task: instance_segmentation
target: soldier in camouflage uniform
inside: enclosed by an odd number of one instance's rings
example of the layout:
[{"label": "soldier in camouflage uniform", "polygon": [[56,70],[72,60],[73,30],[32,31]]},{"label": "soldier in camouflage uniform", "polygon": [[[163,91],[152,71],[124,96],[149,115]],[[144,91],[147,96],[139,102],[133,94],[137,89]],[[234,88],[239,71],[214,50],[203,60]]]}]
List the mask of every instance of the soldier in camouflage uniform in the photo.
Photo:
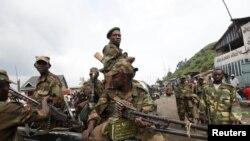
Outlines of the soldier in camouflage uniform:
[{"label": "soldier in camouflage uniform", "polygon": [[115,27],[111,29],[110,30],[107,34],[107,38],[110,40],[109,44],[104,47],[102,53],[103,51],[103,57],[102,62],[104,66],[104,73],[110,71],[112,67],[119,59],[124,58],[122,51],[122,49],[118,46],[120,46],[121,38],[120,28],[119,27]]},{"label": "soldier in camouflage uniform", "polygon": [[207,116],[205,112],[204,107],[201,105],[204,105],[204,99],[203,101],[205,93],[204,88],[205,87],[204,82],[204,78],[201,76],[199,76],[198,79],[198,83],[195,87],[194,89],[194,93],[198,96],[200,100],[199,101],[198,107],[199,109],[199,119],[202,124],[204,124],[208,121],[206,121],[206,116]]},{"label": "soldier in camouflage uniform", "polygon": [[[143,88],[140,83],[134,83],[138,81],[132,81],[134,76],[134,72],[133,68],[130,63],[125,60],[121,60],[115,64],[107,75],[111,77],[111,88],[105,89],[94,109],[91,113],[88,120],[88,129],[82,133],[83,139],[84,141],[89,139],[90,140],[99,140],[106,141],[110,140],[111,132],[112,131],[108,130],[111,123],[112,119],[116,117],[115,115],[117,114],[113,108],[117,101],[125,101],[131,105],[135,110],[147,113],[153,110],[153,101],[150,96],[145,89],[141,89]],[[159,133],[160,134],[154,134],[146,130],[147,124],[142,122],[140,118],[136,118],[134,122],[131,121],[130,127],[135,127],[130,129],[133,131],[134,128],[139,128],[141,132],[138,133],[136,137],[144,141],[151,140],[155,140],[160,141],[164,140],[163,136]]]},{"label": "soldier in camouflage uniform", "polygon": [[204,78],[200,76],[198,78],[198,83],[194,88],[194,93],[201,99],[203,99],[204,95]]},{"label": "soldier in camouflage uniform", "polygon": [[121,36],[120,29],[119,27],[115,27],[111,29],[110,29],[107,34],[107,38],[109,39],[109,44],[104,47],[102,53],[103,51],[103,57],[101,62],[103,63],[104,69],[103,67],[103,71],[105,78],[105,88],[108,87],[109,87],[110,77],[106,76],[105,74],[110,71],[114,64],[120,60],[126,58],[128,62],[133,63],[133,62],[135,58],[133,57],[128,57],[127,51],[123,53],[121,47],[120,49]]},{"label": "soldier in camouflage uniform", "polygon": [[[49,104],[50,104],[56,107],[63,112],[65,109],[64,94],[63,96],[62,85],[60,79],[55,75],[49,71],[49,69],[51,66],[50,62],[50,58],[46,56],[36,56],[36,61],[34,65],[40,74],[40,76],[37,81],[36,87],[34,93],[34,98],[39,101],[42,97],[47,96],[49,96]],[[48,122],[51,122],[51,125],[47,125],[51,127],[43,127],[46,128],[51,128],[59,126],[61,126],[61,122],[54,119],[50,115],[50,118]]]},{"label": "soldier in camouflage uniform", "polygon": [[188,87],[185,83],[186,79],[185,76],[181,76],[180,79],[180,85],[179,83],[175,90],[175,94],[176,98],[177,109],[178,115],[180,120],[184,121],[185,119],[185,106],[184,95],[183,91],[186,90],[184,91],[188,91],[189,88]]},{"label": "soldier in camouflage uniform", "polygon": [[188,84],[185,82],[186,80],[185,76],[182,76],[180,82],[180,83],[177,89],[176,93],[177,109],[179,117],[180,120],[184,121],[185,120],[185,116],[190,122],[196,122],[199,117],[198,105],[199,99],[196,94],[193,93],[193,87]]},{"label": "soldier in camouflage uniform", "polygon": [[219,69],[214,69],[212,77],[213,77],[213,84],[211,84],[205,87],[205,95],[204,100],[206,105],[205,105],[209,121],[209,124],[240,124],[241,122],[241,116],[242,118],[240,106],[236,99],[236,91],[234,87],[229,84],[223,82],[223,70]]},{"label": "soldier in camouflage uniform", "polygon": [[47,116],[49,112],[49,108],[47,104],[47,101],[48,97],[44,97],[42,101],[42,109],[40,110],[34,109],[30,107],[24,107],[21,103],[15,102],[6,102],[8,98],[9,90],[11,81],[9,79],[6,71],[4,70],[0,70],[0,118],[1,116],[0,125],[0,135],[1,141],[16,141],[21,140],[21,136],[18,135],[17,130],[17,126],[20,126],[26,123],[30,123],[31,122],[44,120]]},{"label": "soldier in camouflage uniform", "polygon": [[[82,98],[82,99],[78,105],[77,103],[77,111],[80,111],[80,118],[85,124],[87,121],[89,112],[92,110],[93,106],[94,105],[89,105],[89,102],[96,103],[97,103],[98,100],[104,89],[104,87],[103,82],[98,79],[99,74],[99,70],[96,67],[92,67],[90,70],[89,74],[90,78],[88,81],[84,82],[83,86],[81,87],[79,95],[80,94]],[[92,95],[92,91],[94,88],[94,95]],[[93,101],[88,101],[92,98]]]}]

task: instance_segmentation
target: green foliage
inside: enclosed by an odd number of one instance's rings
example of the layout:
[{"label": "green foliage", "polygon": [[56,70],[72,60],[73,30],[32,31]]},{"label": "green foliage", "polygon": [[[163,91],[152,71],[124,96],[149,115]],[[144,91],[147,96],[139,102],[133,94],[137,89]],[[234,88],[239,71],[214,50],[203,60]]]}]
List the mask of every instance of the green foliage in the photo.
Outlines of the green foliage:
[{"label": "green foliage", "polygon": [[162,79],[165,80],[170,79],[175,77],[179,77],[184,74],[190,72],[204,72],[208,70],[213,68],[214,62],[214,58],[216,55],[216,53],[214,49],[213,50],[214,45],[216,42],[209,44],[202,49],[191,58],[188,60],[182,60],[177,64],[176,71],[173,73],[169,74]]},{"label": "green foliage", "polygon": [[161,80],[158,78],[156,82],[160,85],[161,88],[163,85],[163,80]]}]

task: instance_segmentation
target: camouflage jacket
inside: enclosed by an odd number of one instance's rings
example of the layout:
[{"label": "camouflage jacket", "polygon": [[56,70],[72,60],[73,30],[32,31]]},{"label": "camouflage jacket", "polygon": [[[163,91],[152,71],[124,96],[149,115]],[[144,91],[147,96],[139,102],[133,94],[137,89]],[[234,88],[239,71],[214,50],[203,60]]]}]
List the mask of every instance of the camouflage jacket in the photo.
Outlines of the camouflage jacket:
[{"label": "camouflage jacket", "polygon": [[198,97],[202,99],[204,96],[204,92],[205,94],[204,89],[205,85],[196,85],[194,88],[194,93],[198,96],[200,96]]},{"label": "camouflage jacket", "polygon": [[176,98],[182,101],[179,102],[179,104],[184,104],[185,106],[192,107],[195,105],[197,105],[200,99],[199,98],[193,91],[193,86],[192,86],[185,84],[181,84],[177,87],[176,94]]},{"label": "camouflage jacket", "polygon": [[29,107],[22,107],[24,106],[20,103],[6,102],[0,102],[0,118],[1,116],[0,125],[0,137],[2,141],[14,141],[18,140],[18,136],[16,136],[17,126],[24,125],[22,124],[29,123],[35,121],[41,120],[46,118],[46,116],[44,113],[40,112],[37,110],[32,109]]},{"label": "camouflage jacket", "polygon": [[129,93],[124,93],[115,89],[108,89],[104,90],[104,91],[95,107],[89,116],[89,119],[87,120],[96,119],[99,124],[101,120],[102,121],[112,116],[112,109],[110,112],[109,107],[115,103],[115,99],[119,99],[127,101],[133,105],[137,110],[138,111],[144,112],[146,113],[150,112],[154,110],[153,100],[152,99],[145,89],[143,89],[143,86],[135,81],[132,82],[133,86],[132,91],[128,92]]},{"label": "camouflage jacket", "polygon": [[178,84],[180,85],[176,88],[175,92],[176,90],[176,98],[183,99],[184,99],[185,96],[188,96],[192,94],[192,89],[190,89],[190,87],[186,84]]},{"label": "camouflage jacket", "polygon": [[35,99],[39,99],[43,96],[45,96],[50,95],[53,100],[52,105],[56,107],[61,108],[63,109],[64,105],[65,105],[63,97],[62,85],[60,79],[55,75],[50,72],[49,73],[47,76],[39,77],[37,81],[36,88],[34,92],[34,95]]},{"label": "camouflage jacket", "polygon": [[113,44],[110,44],[106,45],[103,49],[103,57],[102,62],[104,66],[104,73],[109,72],[114,64],[121,58],[124,58],[122,53],[122,49],[121,49],[115,45]]},{"label": "camouflage jacket", "polygon": [[241,121],[241,110],[239,104],[236,99],[236,91],[234,87],[226,83],[224,83],[222,82],[217,91],[213,85],[214,84],[209,85],[204,88],[205,94],[204,101],[206,109],[207,112],[210,119],[211,124],[232,124],[232,122],[237,121]]},{"label": "camouflage jacket", "polygon": [[[80,88],[80,94],[83,95],[88,99],[92,92],[92,83],[90,79],[88,81],[84,82],[83,86]],[[97,102],[104,89],[104,85],[103,82],[99,81],[101,80],[96,80],[94,92],[96,97],[95,98],[96,102]]]}]

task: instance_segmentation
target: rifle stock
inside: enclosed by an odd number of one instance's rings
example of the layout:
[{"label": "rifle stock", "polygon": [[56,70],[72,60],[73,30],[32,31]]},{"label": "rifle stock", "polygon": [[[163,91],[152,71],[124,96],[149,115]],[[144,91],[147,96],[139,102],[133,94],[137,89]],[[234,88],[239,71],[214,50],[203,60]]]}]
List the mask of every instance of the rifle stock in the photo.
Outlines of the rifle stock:
[{"label": "rifle stock", "polygon": [[91,94],[89,98],[89,106],[92,110],[95,104],[95,89],[96,85],[95,87],[96,78],[94,77],[93,77],[89,80],[91,80]]},{"label": "rifle stock", "polygon": [[94,55],[94,57],[102,63],[103,56],[98,52],[97,51]]}]

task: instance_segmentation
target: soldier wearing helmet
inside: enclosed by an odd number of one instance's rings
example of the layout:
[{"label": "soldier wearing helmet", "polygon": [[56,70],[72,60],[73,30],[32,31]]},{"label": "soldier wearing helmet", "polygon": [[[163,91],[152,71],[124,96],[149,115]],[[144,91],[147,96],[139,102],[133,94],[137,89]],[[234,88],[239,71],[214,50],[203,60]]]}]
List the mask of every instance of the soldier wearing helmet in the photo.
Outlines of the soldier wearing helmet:
[{"label": "soldier wearing helmet", "polygon": [[[115,63],[112,68],[106,75],[111,77],[111,82],[110,80],[111,87],[104,90],[104,91],[92,112],[91,113],[88,119],[88,128],[82,134],[84,140],[90,139],[91,140],[101,140],[106,141],[111,139],[114,140],[112,137],[116,137],[110,131],[113,129],[109,130],[112,125],[113,121],[118,118],[120,121],[119,114],[121,112],[116,113],[117,109],[112,108],[117,101],[125,101],[131,105],[135,110],[147,113],[151,112],[154,108],[153,101],[147,91],[143,89],[133,82],[133,78],[135,74],[134,69],[131,64],[124,59],[121,59],[119,62]],[[158,141],[164,140],[163,136],[160,133],[156,134],[152,133],[147,130],[144,130],[136,134],[134,131],[138,128],[145,128],[151,125],[145,123],[140,120],[140,118],[136,118],[135,121],[129,124],[129,130],[133,135],[132,137],[146,141],[149,140],[160,140]],[[125,119],[125,123],[129,119]]]},{"label": "soldier wearing helmet", "polygon": [[0,70],[0,116],[1,118],[0,123],[1,127],[0,128],[0,134],[1,140],[5,141],[14,140],[20,140],[21,138],[17,132],[17,127],[26,123],[31,123],[31,122],[44,120],[48,115],[49,111],[49,106],[48,108],[47,101],[48,97],[43,97],[41,107],[42,105],[42,109],[38,110],[33,108],[28,107],[24,107],[21,103],[17,102],[7,102],[10,87],[10,83],[14,83],[9,78],[6,71],[4,70]]}]

